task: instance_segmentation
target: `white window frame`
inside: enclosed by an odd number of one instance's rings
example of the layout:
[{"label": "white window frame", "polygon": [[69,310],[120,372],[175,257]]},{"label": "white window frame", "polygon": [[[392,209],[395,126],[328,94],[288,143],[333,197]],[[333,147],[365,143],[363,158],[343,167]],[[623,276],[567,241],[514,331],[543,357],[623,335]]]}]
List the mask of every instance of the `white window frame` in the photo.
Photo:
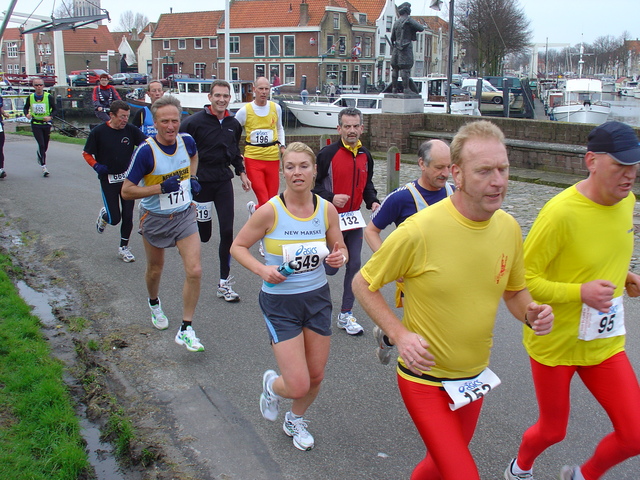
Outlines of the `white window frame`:
[{"label": "white window frame", "polygon": [[334,30],[339,30],[340,28],[340,14],[338,13],[334,13],[333,16],[333,26]]},{"label": "white window frame", "polygon": [[[295,75],[296,65],[294,64],[283,64],[283,68],[284,76],[280,78],[282,78],[283,83],[290,83],[295,82]],[[293,74],[291,75],[287,75],[287,70],[292,70]]]},{"label": "white window frame", "polygon": [[[255,36],[254,37],[254,57],[259,57],[261,58],[266,57],[266,51],[267,47],[266,42],[266,37],[263,35],[257,35]],[[261,40],[262,42],[262,52],[261,54],[258,50],[258,41]]]},{"label": "white window frame", "polygon": [[239,80],[239,67],[231,67],[231,80]]},{"label": "white window frame", "polygon": [[393,21],[393,17],[391,16],[386,16],[386,32],[391,32],[392,30]]},{"label": "white window frame", "polygon": [[[195,62],[194,65],[194,74],[199,78],[204,79],[205,77],[206,67],[206,63],[202,62]],[[200,74],[199,70],[201,70]]]},{"label": "white window frame", "polygon": [[180,39],[178,39],[178,49],[181,50],[186,50],[187,46],[186,45],[186,39],[182,38]]},{"label": "white window frame", "polygon": [[[256,79],[260,77],[265,77],[267,74],[267,65],[263,63],[257,63],[255,64],[254,65],[254,79]],[[258,71],[259,67],[262,67],[262,71],[259,73]]]},{"label": "white window frame", "polygon": [[369,58],[372,56],[372,37],[368,36],[367,36],[365,37],[364,38],[364,44],[362,48],[363,56]]},{"label": "white window frame", "polygon": [[339,36],[337,44],[338,48],[338,54],[341,56],[346,56],[348,52],[346,36]]},{"label": "white window frame", "polygon": [[217,38],[210,37],[208,40],[209,40],[209,49],[217,49]]},{"label": "white window frame", "polygon": [[17,42],[7,42],[7,57],[10,58],[18,58],[18,46]]},{"label": "white window frame", "polygon": [[239,54],[240,52],[240,37],[238,36],[230,36],[229,39],[229,50],[230,54]]},{"label": "white window frame", "polygon": [[45,55],[50,55],[52,54],[51,45],[50,43],[46,43],[45,46]]},{"label": "white window frame", "polygon": [[170,50],[170,40],[165,39],[164,41],[163,39],[163,50]]},{"label": "white window frame", "polygon": [[202,49],[203,47],[203,39],[201,38],[195,38],[193,39],[194,43],[194,49]]},{"label": "white window frame", "polygon": [[[283,35],[283,50],[282,52],[284,57],[293,57],[295,56],[296,46],[296,36],[294,35]],[[287,51],[287,41],[292,42],[293,48],[293,49],[292,53],[288,54]]]},{"label": "white window frame", "polygon": [[[271,57],[280,57],[281,55],[280,44],[280,35],[269,35],[268,38],[268,56]],[[277,50],[277,51],[272,50],[272,44]],[[278,42],[276,43],[272,43],[274,40]]]},{"label": "white window frame", "polygon": [[335,54],[335,48],[334,35],[327,35],[327,39],[326,46],[327,46],[326,53],[329,54]]}]

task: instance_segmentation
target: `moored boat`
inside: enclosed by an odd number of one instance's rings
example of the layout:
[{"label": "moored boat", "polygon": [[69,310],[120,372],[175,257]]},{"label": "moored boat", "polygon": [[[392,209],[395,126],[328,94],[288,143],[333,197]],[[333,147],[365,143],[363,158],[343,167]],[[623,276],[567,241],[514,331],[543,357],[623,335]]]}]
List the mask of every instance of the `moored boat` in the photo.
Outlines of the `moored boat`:
[{"label": "moored boat", "polygon": [[606,122],[611,112],[611,105],[607,102],[602,102],[602,82],[599,80],[581,78],[579,79],[568,79],[564,90],[562,100],[559,104],[549,109],[550,120],[579,123],[600,124]]}]

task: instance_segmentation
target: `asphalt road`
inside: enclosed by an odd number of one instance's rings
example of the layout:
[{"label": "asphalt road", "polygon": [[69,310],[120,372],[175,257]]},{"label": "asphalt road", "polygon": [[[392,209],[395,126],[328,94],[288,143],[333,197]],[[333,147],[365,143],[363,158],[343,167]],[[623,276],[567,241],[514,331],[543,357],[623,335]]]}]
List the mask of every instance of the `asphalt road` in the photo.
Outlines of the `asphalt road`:
[{"label": "asphalt road", "polygon": [[[207,351],[193,354],[173,342],[181,311],[182,266],[176,250],[168,251],[160,295],[171,326],[162,333],[151,326],[144,281],[145,262],[141,239],[134,233],[130,246],[138,261],[125,265],[117,255],[119,228],[109,226],[103,236],[96,234],[95,221],[101,202],[98,180],[81,157],[81,146],[52,143],[47,157],[51,176],[43,179],[35,159],[36,144],[32,138],[9,135],[5,147],[7,178],[0,181],[0,209],[10,222],[38,237],[49,252],[60,252],[68,261],[69,269],[57,272],[65,280],[82,288],[88,299],[85,307],[95,336],[125,339],[130,346],[108,352],[115,387],[135,405],[148,407],[141,423],[157,426],[167,437],[166,449],[170,461],[174,455],[200,479],[276,480],[281,479],[408,479],[415,464],[424,456],[424,447],[406,412],[397,391],[394,367],[380,365],[375,357],[371,322],[357,305],[354,312],[365,328],[365,336],[353,337],[334,327],[332,349],[321,394],[307,413],[309,428],[317,442],[311,452],[299,452],[282,431],[280,421],[272,423],[261,418],[258,405],[263,370],[276,368],[257,301],[260,279],[234,263],[231,269],[242,301],[231,305],[214,295],[218,276],[216,232],[212,242],[203,246],[203,287],[193,326]],[[499,479],[518,446],[521,434],[536,418],[535,400],[519,325],[501,305],[496,323],[492,367],[504,383],[487,397],[472,448],[483,479]],[[562,465],[582,463],[589,456],[598,440],[611,429],[605,414],[579,382],[574,381],[572,415],[566,440],[545,452],[536,463],[536,480],[556,479]],[[639,300],[626,300],[628,349],[636,368],[640,370]],[[603,479],[636,480],[640,477],[640,458],[633,458],[609,472]],[[249,216],[244,204],[253,196],[243,192],[236,180],[236,232]],[[335,311],[339,308],[342,276],[330,279]],[[386,286],[385,294],[391,299],[394,288]],[[362,257],[367,258],[371,253],[365,245]]]}]

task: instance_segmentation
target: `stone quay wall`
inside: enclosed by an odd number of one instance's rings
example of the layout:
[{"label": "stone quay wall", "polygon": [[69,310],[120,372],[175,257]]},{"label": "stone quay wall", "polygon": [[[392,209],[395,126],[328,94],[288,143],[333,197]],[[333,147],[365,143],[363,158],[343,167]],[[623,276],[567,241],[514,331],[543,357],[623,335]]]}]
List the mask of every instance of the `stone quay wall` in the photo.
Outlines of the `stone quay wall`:
[{"label": "stone quay wall", "polygon": [[[583,159],[586,152],[587,135],[595,125],[574,123],[556,122],[544,120],[515,119],[499,117],[482,117],[498,125],[505,134],[510,162],[515,167],[585,176],[588,174]],[[419,146],[423,141],[434,138],[450,141],[461,125],[479,118],[457,115],[435,114],[379,114],[365,116],[365,132],[363,143],[373,151],[385,151],[392,146],[396,146],[404,154],[415,155]],[[640,133],[637,127],[635,132]]]}]

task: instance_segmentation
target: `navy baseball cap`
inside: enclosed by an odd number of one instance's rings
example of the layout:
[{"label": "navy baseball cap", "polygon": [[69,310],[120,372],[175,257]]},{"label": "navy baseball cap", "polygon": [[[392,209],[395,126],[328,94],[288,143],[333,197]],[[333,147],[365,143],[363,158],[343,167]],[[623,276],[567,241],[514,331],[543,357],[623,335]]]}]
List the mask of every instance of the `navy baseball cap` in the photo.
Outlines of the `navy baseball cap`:
[{"label": "navy baseball cap", "polygon": [[609,121],[595,128],[589,133],[587,150],[596,153],[607,153],[619,163],[625,165],[632,165],[640,163],[640,147],[639,140],[634,130],[629,125],[615,121]]}]

